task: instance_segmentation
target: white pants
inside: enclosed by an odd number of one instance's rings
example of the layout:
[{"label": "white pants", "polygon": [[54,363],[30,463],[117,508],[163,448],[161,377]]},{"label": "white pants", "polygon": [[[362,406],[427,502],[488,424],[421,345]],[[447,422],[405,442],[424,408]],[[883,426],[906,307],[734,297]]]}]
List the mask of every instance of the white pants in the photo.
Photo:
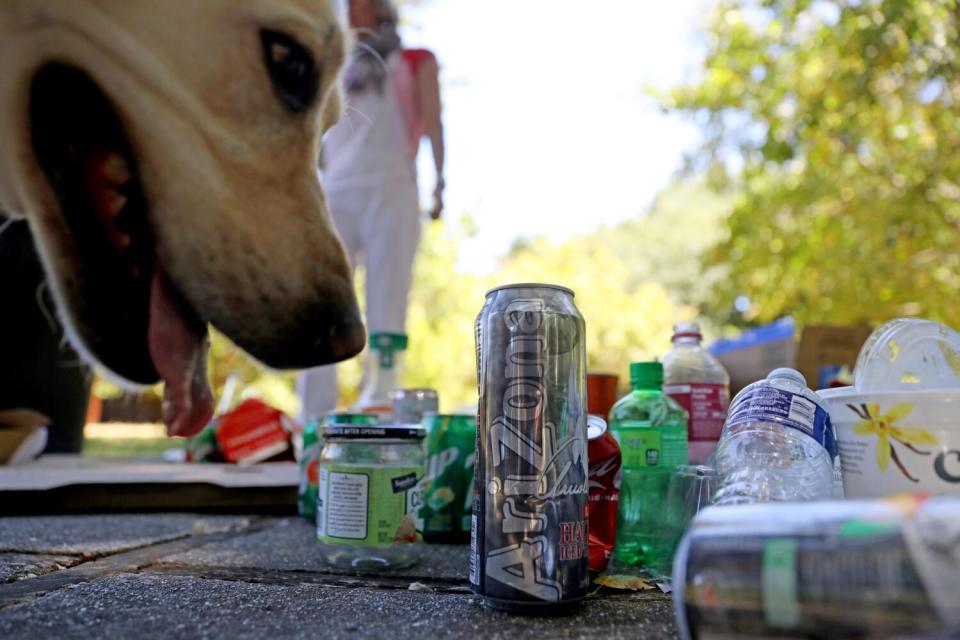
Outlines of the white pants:
[{"label": "white pants", "polygon": [[[366,270],[365,310],[368,334],[379,332],[405,333],[408,295],[412,280],[413,263],[421,232],[418,195],[415,184],[398,182],[385,184],[330,185],[326,187],[328,205],[336,228],[354,267],[362,261]],[[300,419],[303,423],[310,419],[323,416],[337,407],[338,395],[335,365],[327,365],[303,371],[297,378],[297,391],[302,403]]]}]

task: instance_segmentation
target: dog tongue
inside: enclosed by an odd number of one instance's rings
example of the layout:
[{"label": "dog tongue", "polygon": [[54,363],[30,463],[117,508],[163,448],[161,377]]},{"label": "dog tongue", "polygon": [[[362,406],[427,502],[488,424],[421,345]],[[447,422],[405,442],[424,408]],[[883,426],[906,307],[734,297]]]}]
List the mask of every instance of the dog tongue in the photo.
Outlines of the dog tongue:
[{"label": "dog tongue", "polygon": [[150,354],[155,367],[165,383],[163,407],[163,417],[169,435],[190,436],[200,431],[211,419],[214,409],[214,400],[206,375],[206,361],[209,344],[205,325],[183,308],[179,298],[162,269],[158,266],[155,270],[151,285],[149,328],[148,334]]}]

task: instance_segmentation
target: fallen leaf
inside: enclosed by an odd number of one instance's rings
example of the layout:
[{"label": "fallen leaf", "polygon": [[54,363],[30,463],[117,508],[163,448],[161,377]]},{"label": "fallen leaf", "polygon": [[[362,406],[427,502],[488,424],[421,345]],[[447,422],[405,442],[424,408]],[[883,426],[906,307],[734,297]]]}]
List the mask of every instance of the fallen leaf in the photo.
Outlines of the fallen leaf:
[{"label": "fallen leaf", "polygon": [[642,577],[631,575],[605,575],[597,578],[593,583],[613,589],[621,590],[642,591],[655,589],[653,585]]},{"label": "fallen leaf", "polygon": [[434,590],[429,586],[419,582],[414,582],[409,585],[408,590],[413,591],[422,591],[431,592]]}]

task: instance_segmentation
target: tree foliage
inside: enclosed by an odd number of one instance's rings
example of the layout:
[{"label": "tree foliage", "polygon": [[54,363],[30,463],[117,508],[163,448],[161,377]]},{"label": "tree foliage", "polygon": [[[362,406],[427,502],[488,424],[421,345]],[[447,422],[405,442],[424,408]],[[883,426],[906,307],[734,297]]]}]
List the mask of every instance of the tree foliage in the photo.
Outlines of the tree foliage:
[{"label": "tree foliage", "polygon": [[700,164],[726,166],[740,192],[728,223],[728,236],[708,255],[708,265],[727,265],[729,274],[715,284],[712,308],[716,315],[725,315],[739,294],[752,298],[751,318],[766,321],[787,313],[802,321],[875,322],[910,313],[948,320],[960,285],[960,83],[957,73],[960,11],[954,0],[722,0],[713,14],[708,36],[708,49],[698,81],[672,90],[664,99],[666,108],[689,113],[704,123],[708,138],[696,159]]},{"label": "tree foliage", "polygon": [[458,270],[458,247],[469,236],[471,223],[428,225],[417,260],[408,321],[410,347],[406,362],[406,384],[438,389],[442,410],[450,411],[477,402],[473,325],[488,289],[509,282],[550,282],[568,286],[576,292],[576,303],[586,320],[589,369],[619,374],[624,384],[630,361],[660,356],[668,349],[672,323],[696,317],[697,306],[707,294],[709,278],[698,267],[700,255],[720,237],[729,201],[709,191],[701,181],[674,185],[661,195],[648,213],[635,219],[556,244],[540,237],[516,243],[494,274],[481,277]]}]

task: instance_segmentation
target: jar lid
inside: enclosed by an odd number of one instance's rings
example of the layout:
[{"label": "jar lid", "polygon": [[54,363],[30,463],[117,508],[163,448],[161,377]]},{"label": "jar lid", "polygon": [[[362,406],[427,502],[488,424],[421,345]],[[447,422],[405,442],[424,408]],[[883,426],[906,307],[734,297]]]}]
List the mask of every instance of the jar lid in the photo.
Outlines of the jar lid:
[{"label": "jar lid", "polygon": [[322,433],[323,439],[360,440],[408,440],[415,441],[425,438],[426,432],[420,425],[412,424],[388,425],[331,424],[324,427]]},{"label": "jar lid", "polygon": [[378,417],[373,414],[338,412],[331,412],[326,415],[322,422],[325,425],[378,425]]}]

